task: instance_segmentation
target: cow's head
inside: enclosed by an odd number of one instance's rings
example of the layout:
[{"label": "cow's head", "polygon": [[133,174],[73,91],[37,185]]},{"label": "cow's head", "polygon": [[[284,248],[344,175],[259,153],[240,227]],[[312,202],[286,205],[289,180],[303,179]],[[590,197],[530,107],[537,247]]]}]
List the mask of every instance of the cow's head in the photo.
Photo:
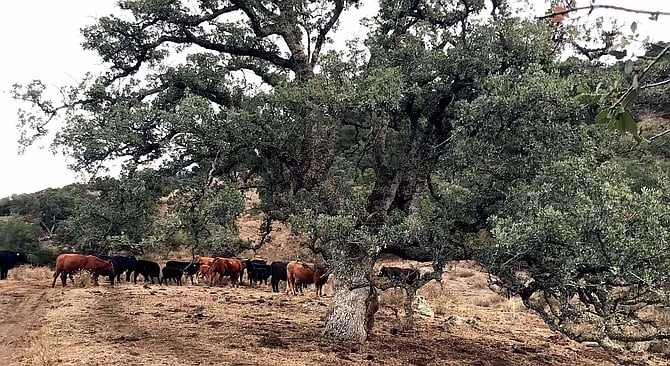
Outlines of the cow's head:
[{"label": "cow's head", "polygon": [[100,270],[100,274],[106,276],[113,276],[115,275],[114,268],[113,264],[111,262],[107,261],[103,261],[102,260],[103,264]]},{"label": "cow's head", "polygon": [[190,273],[195,273],[200,268],[201,264],[197,262],[191,262],[193,263],[189,263],[184,269],[185,272]]},{"label": "cow's head", "polygon": [[16,255],[16,263],[28,263],[28,259],[25,253],[21,252],[17,252]]}]

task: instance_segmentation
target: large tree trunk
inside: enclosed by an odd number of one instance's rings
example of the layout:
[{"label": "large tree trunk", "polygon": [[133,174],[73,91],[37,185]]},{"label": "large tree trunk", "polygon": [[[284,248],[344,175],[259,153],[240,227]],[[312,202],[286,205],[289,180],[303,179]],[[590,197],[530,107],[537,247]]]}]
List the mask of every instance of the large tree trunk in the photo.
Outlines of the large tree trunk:
[{"label": "large tree trunk", "polygon": [[328,337],[336,340],[362,342],[368,339],[371,335],[374,322],[374,316],[378,309],[377,291],[374,287],[370,286],[367,278],[372,272],[372,260],[368,258],[344,257],[334,269],[335,280],[333,284],[334,294],[331,304],[326,315],[324,334]]},{"label": "large tree trunk", "polygon": [[324,334],[330,338],[343,341],[349,341],[362,342],[366,340],[371,336],[374,323],[374,316],[378,308],[377,292],[375,288],[370,286],[366,287],[358,288],[352,290],[337,281],[334,285],[334,295],[330,307],[326,316],[326,320]]}]

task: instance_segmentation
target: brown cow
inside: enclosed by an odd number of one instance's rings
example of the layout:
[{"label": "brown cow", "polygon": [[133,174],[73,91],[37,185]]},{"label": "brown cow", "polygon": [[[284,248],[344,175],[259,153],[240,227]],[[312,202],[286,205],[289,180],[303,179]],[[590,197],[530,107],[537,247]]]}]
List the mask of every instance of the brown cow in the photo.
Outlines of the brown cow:
[{"label": "brown cow", "polygon": [[240,259],[230,258],[216,257],[209,268],[210,274],[210,286],[213,286],[214,282],[220,283],[224,275],[225,276],[230,276],[231,280],[231,284],[233,287],[238,286],[238,278],[240,278],[246,265]]},{"label": "brown cow", "polygon": [[215,258],[211,257],[199,256],[198,259],[198,264],[199,262],[201,266],[204,265],[211,266],[211,265]]},{"label": "brown cow", "polygon": [[196,275],[196,276],[205,280],[209,279],[211,272],[210,265],[205,265],[201,264]]},{"label": "brown cow", "polygon": [[80,270],[84,270],[89,271],[96,287],[98,284],[98,276],[101,275],[109,276],[111,285],[114,286],[114,277],[115,275],[112,263],[103,260],[95,256],[90,255],[72,254],[62,254],[57,257],[56,264],[56,272],[54,273],[52,287],[53,288],[59,275],[60,275],[63,287],[65,287],[68,273]]},{"label": "brown cow", "polygon": [[202,278],[206,280],[210,277],[211,269],[210,270],[211,265],[215,258],[212,257],[200,256],[197,259],[197,261],[200,265],[196,276]]},{"label": "brown cow", "polygon": [[315,284],[317,296],[323,296],[322,287],[327,282],[328,276],[328,271],[326,267],[320,266],[313,263],[292,261],[287,264],[287,286],[286,293],[288,294],[290,289],[295,296],[296,294],[296,283],[307,284]]}]

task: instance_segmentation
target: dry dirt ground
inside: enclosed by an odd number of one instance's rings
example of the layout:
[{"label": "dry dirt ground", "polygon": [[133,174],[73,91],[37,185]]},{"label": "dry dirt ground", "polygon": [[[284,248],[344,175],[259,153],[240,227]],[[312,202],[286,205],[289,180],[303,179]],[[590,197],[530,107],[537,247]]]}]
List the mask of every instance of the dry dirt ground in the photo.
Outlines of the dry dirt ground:
[{"label": "dry dirt ground", "polygon": [[[103,279],[98,287],[88,284],[84,275],[77,279],[77,286],[51,288],[48,269],[17,269],[10,271],[10,279],[0,282],[0,332],[3,338],[0,342],[0,365],[13,365],[324,365],[610,365],[615,363],[602,349],[576,343],[550,331],[537,316],[526,311],[517,300],[507,300],[490,291],[485,284],[486,276],[472,263],[460,262],[451,265],[445,272],[443,284],[429,284],[420,291],[435,312],[435,318],[417,318],[415,331],[393,336],[390,331],[396,321],[392,309],[403,301],[397,292],[389,291],[380,295],[381,308],[377,315],[373,339],[362,344],[333,342],[319,336],[330,297],[316,298],[313,288],[298,296],[272,293],[269,286],[232,288],[228,285],[212,288],[206,285],[170,286],[121,284],[111,288]],[[650,364],[663,364],[668,361],[654,356]],[[327,296],[333,289],[326,285]]]}]

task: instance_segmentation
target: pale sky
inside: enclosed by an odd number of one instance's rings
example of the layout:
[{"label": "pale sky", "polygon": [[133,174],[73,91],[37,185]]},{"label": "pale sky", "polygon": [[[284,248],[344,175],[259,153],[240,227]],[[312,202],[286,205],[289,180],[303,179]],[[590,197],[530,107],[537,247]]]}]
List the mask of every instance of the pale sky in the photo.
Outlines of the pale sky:
[{"label": "pale sky", "polygon": [[[50,187],[59,187],[76,181],[77,177],[74,172],[68,170],[66,159],[62,156],[54,156],[48,148],[49,140],[43,140],[28,149],[24,155],[18,155],[18,132],[16,128],[17,103],[8,95],[13,83],[27,84],[34,79],[40,79],[53,90],[56,86],[70,85],[80,80],[86,72],[99,72],[104,68],[94,53],[83,51],[80,45],[83,39],[79,32],[80,28],[93,23],[96,18],[109,14],[114,8],[115,0],[24,0],[5,2],[0,13],[0,29],[2,53],[0,72],[0,153],[2,165],[2,173],[0,181],[0,197],[37,191]],[[614,16],[639,23],[638,32],[652,34],[655,39],[669,39],[670,35],[667,25],[670,17],[661,17],[658,22],[648,21],[646,16],[599,11],[592,15]],[[639,9],[670,11],[670,0],[599,0],[595,4],[612,4]],[[349,37],[356,33],[351,26],[343,26],[342,30]],[[543,8],[544,0],[537,0],[539,8]],[[579,0],[578,5],[588,4],[588,0]],[[352,21],[350,17],[344,21]]]}]

